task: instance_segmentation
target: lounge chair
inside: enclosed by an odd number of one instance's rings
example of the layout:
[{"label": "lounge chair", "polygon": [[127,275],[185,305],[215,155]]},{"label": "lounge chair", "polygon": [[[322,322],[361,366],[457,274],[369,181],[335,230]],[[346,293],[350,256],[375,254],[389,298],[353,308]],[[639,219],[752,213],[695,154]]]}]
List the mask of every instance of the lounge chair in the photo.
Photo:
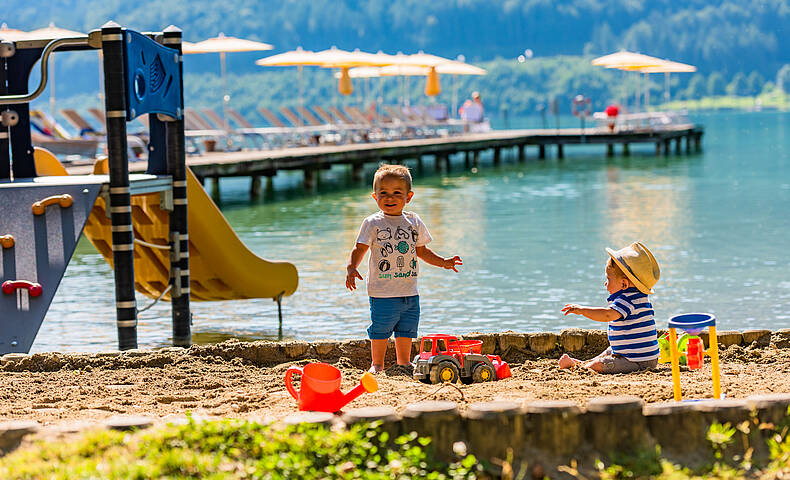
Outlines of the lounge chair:
[{"label": "lounge chair", "polygon": [[[249,132],[244,132],[233,129],[228,118],[224,119],[211,108],[203,108],[201,110],[206,119],[208,120],[213,128],[227,131],[231,138],[236,137],[240,137],[239,143],[245,146],[250,146],[255,149],[262,148],[263,146],[261,142],[262,138],[260,134]],[[229,111],[227,116],[230,117]]]},{"label": "lounge chair", "polygon": [[337,123],[348,125],[354,125],[354,122],[344,113],[339,109],[335,106],[330,106],[329,110],[335,118]]},{"label": "lounge chair", "polygon": [[305,122],[296,114],[287,107],[282,107],[280,110],[281,114],[295,127],[301,127],[305,126]]},{"label": "lounge chair", "polygon": [[305,106],[300,106],[295,108],[301,116],[307,123],[308,125],[313,126],[321,126],[327,123],[331,124],[333,122],[322,122],[311,113]]},{"label": "lounge chair", "polygon": [[235,131],[242,134],[252,136],[257,135],[262,141],[261,148],[272,148],[282,146],[284,136],[290,132],[291,129],[278,127],[256,127],[239,112],[231,107],[227,107],[226,111],[229,117],[236,125]]},{"label": "lounge chair", "polygon": [[60,113],[67,121],[71,125],[79,132],[78,137],[91,136],[100,136],[104,135],[104,131],[98,131],[74,109],[61,109]]},{"label": "lounge chair", "polygon": [[290,128],[273,112],[265,107],[259,107],[258,110],[261,114],[273,127],[284,128]]},{"label": "lounge chair", "polygon": [[312,106],[312,110],[322,119],[325,124],[337,124],[336,120],[327,112],[321,107],[317,105]]}]

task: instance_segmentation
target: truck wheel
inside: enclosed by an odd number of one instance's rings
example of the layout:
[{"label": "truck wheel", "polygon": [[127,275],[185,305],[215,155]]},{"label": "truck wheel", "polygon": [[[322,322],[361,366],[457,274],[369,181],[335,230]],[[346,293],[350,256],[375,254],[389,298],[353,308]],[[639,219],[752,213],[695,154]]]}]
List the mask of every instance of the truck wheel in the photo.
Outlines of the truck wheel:
[{"label": "truck wheel", "polygon": [[476,383],[486,382],[495,380],[496,376],[493,368],[485,363],[481,363],[474,368],[473,372],[472,377]]},{"label": "truck wheel", "polygon": [[439,384],[447,382],[452,383],[456,383],[459,378],[459,371],[456,365],[449,361],[442,361],[430,370],[430,379],[432,383]]}]

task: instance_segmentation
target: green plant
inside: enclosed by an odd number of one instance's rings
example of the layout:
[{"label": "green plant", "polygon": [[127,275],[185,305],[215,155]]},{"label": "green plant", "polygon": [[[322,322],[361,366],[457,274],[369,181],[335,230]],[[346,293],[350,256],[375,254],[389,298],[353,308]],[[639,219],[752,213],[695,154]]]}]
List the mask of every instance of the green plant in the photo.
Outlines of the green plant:
[{"label": "green plant", "polygon": [[149,431],[127,432],[102,431],[90,433],[73,442],[44,442],[6,456],[0,466],[0,478],[11,480],[32,478],[65,479],[109,478],[220,479],[262,478],[283,479],[355,478],[374,479],[407,478],[449,479],[474,478],[480,468],[474,456],[467,456],[453,465],[437,461],[431,454],[430,439],[419,437],[414,433],[391,440],[389,434],[368,426],[354,426],[347,430],[335,432],[321,426],[303,425],[284,428],[231,419],[197,422],[191,419],[185,425],[171,425]]},{"label": "green plant", "polygon": [[716,459],[722,459],[724,450],[734,442],[733,436],[734,436],[737,430],[728,423],[722,424],[714,422],[709,429],[707,434],[707,438],[711,445],[714,451],[714,455]]}]

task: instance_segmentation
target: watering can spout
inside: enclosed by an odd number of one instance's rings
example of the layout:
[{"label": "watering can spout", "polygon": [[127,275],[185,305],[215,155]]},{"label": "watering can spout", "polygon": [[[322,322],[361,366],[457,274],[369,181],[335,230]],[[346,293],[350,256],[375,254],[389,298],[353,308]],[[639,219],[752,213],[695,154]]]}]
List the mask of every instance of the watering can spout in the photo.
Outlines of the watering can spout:
[{"label": "watering can spout", "polygon": [[370,372],[366,372],[360,380],[359,384],[347,393],[342,396],[338,410],[352,401],[364,393],[372,393],[378,390],[378,385],[376,380]]}]

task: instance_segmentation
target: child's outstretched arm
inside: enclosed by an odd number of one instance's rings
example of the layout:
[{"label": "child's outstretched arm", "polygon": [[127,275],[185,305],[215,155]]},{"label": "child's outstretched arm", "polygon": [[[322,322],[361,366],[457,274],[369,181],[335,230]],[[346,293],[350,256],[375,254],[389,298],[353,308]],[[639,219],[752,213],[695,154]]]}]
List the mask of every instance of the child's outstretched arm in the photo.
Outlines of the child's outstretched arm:
[{"label": "child's outstretched arm", "polygon": [[602,322],[610,322],[622,318],[622,314],[611,308],[607,307],[591,307],[574,304],[567,304],[562,308],[562,312],[566,315],[570,313],[575,314],[582,315],[592,320]]},{"label": "child's outstretched arm", "polygon": [[418,246],[416,249],[416,253],[419,258],[432,265],[446,269],[450,269],[458,273],[456,266],[463,265],[462,259],[458,255],[451,257],[445,258],[438,255],[426,246]]},{"label": "child's outstretched arm", "polygon": [[356,289],[356,278],[362,280],[363,278],[360,274],[357,269],[369,247],[367,244],[357,243],[351,252],[349,262],[347,266],[346,287],[352,291]]}]

